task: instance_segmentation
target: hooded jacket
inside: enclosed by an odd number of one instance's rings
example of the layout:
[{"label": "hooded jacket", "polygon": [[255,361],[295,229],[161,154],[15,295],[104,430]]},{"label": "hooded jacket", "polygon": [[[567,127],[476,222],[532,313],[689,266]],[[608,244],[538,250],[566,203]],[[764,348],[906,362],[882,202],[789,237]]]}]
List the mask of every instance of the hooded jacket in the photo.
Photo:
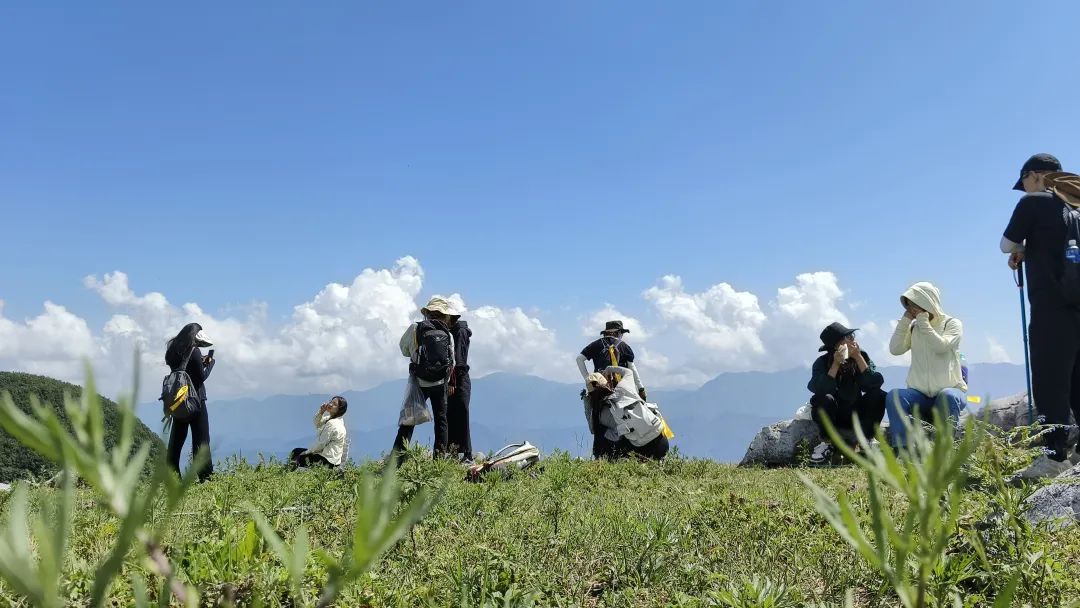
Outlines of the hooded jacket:
[{"label": "hooded jacket", "polygon": [[469,372],[468,357],[471,340],[472,332],[465,320],[459,320],[450,327],[454,340],[455,354],[455,365],[459,376]]},{"label": "hooded jacket", "polygon": [[911,351],[911,365],[907,379],[907,386],[931,397],[935,397],[942,391],[949,388],[956,388],[966,392],[967,388],[962,376],[959,350],[963,329],[961,320],[948,316],[942,309],[939,290],[929,282],[919,282],[904,292],[901,301],[905,298],[933,315],[932,321],[925,313],[912,320],[906,313],[898,323],[890,342],[890,351],[895,357]]}]

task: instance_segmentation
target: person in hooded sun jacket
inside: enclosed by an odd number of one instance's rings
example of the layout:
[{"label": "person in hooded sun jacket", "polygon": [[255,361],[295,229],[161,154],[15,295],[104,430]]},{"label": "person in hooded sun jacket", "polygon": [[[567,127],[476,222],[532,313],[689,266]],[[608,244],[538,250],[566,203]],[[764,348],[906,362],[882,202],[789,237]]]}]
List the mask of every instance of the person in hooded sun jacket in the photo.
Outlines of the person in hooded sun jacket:
[{"label": "person in hooded sun jacket", "polygon": [[895,357],[911,352],[911,365],[907,378],[907,388],[891,390],[887,396],[886,405],[890,422],[888,429],[890,443],[898,449],[907,445],[907,430],[900,420],[918,412],[924,421],[932,421],[934,408],[956,422],[965,404],[967,387],[963,377],[959,350],[963,332],[962,321],[946,314],[943,309],[939,290],[929,282],[920,282],[911,286],[900,298],[904,313],[897,325],[890,342],[890,351]]}]

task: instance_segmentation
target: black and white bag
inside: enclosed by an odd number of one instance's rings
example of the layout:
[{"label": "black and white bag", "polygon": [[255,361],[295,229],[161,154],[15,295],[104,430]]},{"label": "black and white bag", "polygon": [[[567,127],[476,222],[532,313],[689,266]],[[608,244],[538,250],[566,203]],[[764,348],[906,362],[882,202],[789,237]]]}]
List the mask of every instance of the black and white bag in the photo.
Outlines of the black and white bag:
[{"label": "black and white bag", "polygon": [[193,348],[177,369],[170,372],[163,380],[161,397],[159,398],[163,403],[163,420],[171,418],[183,422],[189,420],[201,411],[204,405],[187,371],[187,366],[195,349]]}]

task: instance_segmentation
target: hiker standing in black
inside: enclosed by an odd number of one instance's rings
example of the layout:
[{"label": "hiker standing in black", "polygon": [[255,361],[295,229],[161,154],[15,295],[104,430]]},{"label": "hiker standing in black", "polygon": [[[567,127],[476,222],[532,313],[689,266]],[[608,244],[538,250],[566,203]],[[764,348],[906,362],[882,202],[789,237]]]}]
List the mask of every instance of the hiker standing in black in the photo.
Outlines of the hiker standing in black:
[{"label": "hiker standing in black", "polygon": [[[448,388],[454,378],[454,350],[453,337],[448,325],[454,312],[449,302],[442,298],[434,297],[421,310],[424,320],[408,327],[399,342],[401,353],[410,359],[410,376],[415,378],[425,398],[430,401],[434,426],[434,437],[433,456],[439,457],[448,453],[448,427],[447,408]],[[400,425],[393,447],[394,453],[402,454],[406,443],[411,440],[415,426]]]},{"label": "hiker standing in black", "polygon": [[[853,416],[857,414],[862,432],[868,440],[873,439],[886,411],[886,394],[882,389],[884,379],[869,356],[865,353],[854,339],[855,329],[850,329],[839,323],[832,323],[821,332],[820,336],[823,346],[818,350],[825,353],[814,362],[808,389],[813,394],[810,400],[812,417],[825,436],[822,419],[827,417],[835,429],[853,429]],[[811,463],[821,463],[828,461],[832,453],[832,444],[827,439],[815,447],[811,455]]]},{"label": "hiker standing in black", "polygon": [[1001,251],[1010,254],[1009,266],[1016,271],[1021,263],[1026,264],[1027,294],[1030,305],[1030,353],[1033,399],[1039,414],[1049,425],[1060,425],[1049,433],[1046,441],[1047,453],[1018,474],[1018,478],[1033,479],[1054,476],[1070,468],[1066,425],[1070,424],[1070,411],[1080,421],[1080,306],[1068,301],[1062,281],[1068,262],[1066,258],[1069,241],[1079,238],[1068,230],[1070,222],[1076,222],[1079,211],[1068,202],[1069,194],[1057,191],[1047,177],[1061,175],[1061,163],[1050,154],[1037,154],[1024,163],[1014,189],[1026,192],[1016,206],[1001,241]]},{"label": "hiker standing in black", "polygon": [[[625,329],[622,320],[607,321],[600,338],[587,345],[575,359],[583,380],[588,381],[589,375],[585,361],[592,361],[596,374],[611,366],[627,368],[632,372],[635,385],[642,400],[647,400],[647,392],[643,386],[634,362],[635,356],[630,346],[623,340],[623,336],[631,331]],[[593,433],[593,445],[592,449],[594,457],[600,457],[604,451],[603,433],[599,422],[597,409],[592,408],[592,422],[590,426]],[[586,391],[582,391],[580,398],[587,400]]]},{"label": "hiker standing in black", "polygon": [[472,333],[466,321],[461,320],[459,313],[450,316],[450,329],[453,337],[455,370],[453,376],[453,382],[448,389],[448,405],[447,410],[449,447],[467,461],[472,461],[472,450],[469,411],[471,396],[471,380],[469,374],[468,356]]},{"label": "hiker standing in black", "polygon": [[202,404],[201,410],[191,418],[185,421],[173,420],[168,443],[167,458],[171,467],[180,475],[180,457],[190,429],[192,436],[192,455],[196,454],[201,449],[205,449],[207,456],[206,464],[198,473],[199,480],[204,481],[213,474],[213,466],[210,458],[210,442],[205,383],[215,364],[215,359],[208,355],[204,357],[199,347],[210,347],[212,343],[196,322],[186,325],[168,344],[164,359],[172,372],[182,368],[186,362],[186,371]]}]

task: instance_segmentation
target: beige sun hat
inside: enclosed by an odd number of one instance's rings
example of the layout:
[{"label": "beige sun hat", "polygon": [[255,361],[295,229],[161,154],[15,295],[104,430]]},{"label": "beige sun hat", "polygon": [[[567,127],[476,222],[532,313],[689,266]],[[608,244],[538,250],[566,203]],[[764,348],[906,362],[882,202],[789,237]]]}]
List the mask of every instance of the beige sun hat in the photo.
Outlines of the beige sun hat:
[{"label": "beige sun hat", "polygon": [[607,388],[609,385],[608,379],[602,373],[594,372],[587,376],[586,381],[586,390],[591,393],[594,390],[599,387]]},{"label": "beige sun hat", "polygon": [[427,304],[420,311],[425,314],[432,312],[443,314],[449,316],[453,316],[457,314],[450,302],[443,298],[435,296],[431,298]]}]

